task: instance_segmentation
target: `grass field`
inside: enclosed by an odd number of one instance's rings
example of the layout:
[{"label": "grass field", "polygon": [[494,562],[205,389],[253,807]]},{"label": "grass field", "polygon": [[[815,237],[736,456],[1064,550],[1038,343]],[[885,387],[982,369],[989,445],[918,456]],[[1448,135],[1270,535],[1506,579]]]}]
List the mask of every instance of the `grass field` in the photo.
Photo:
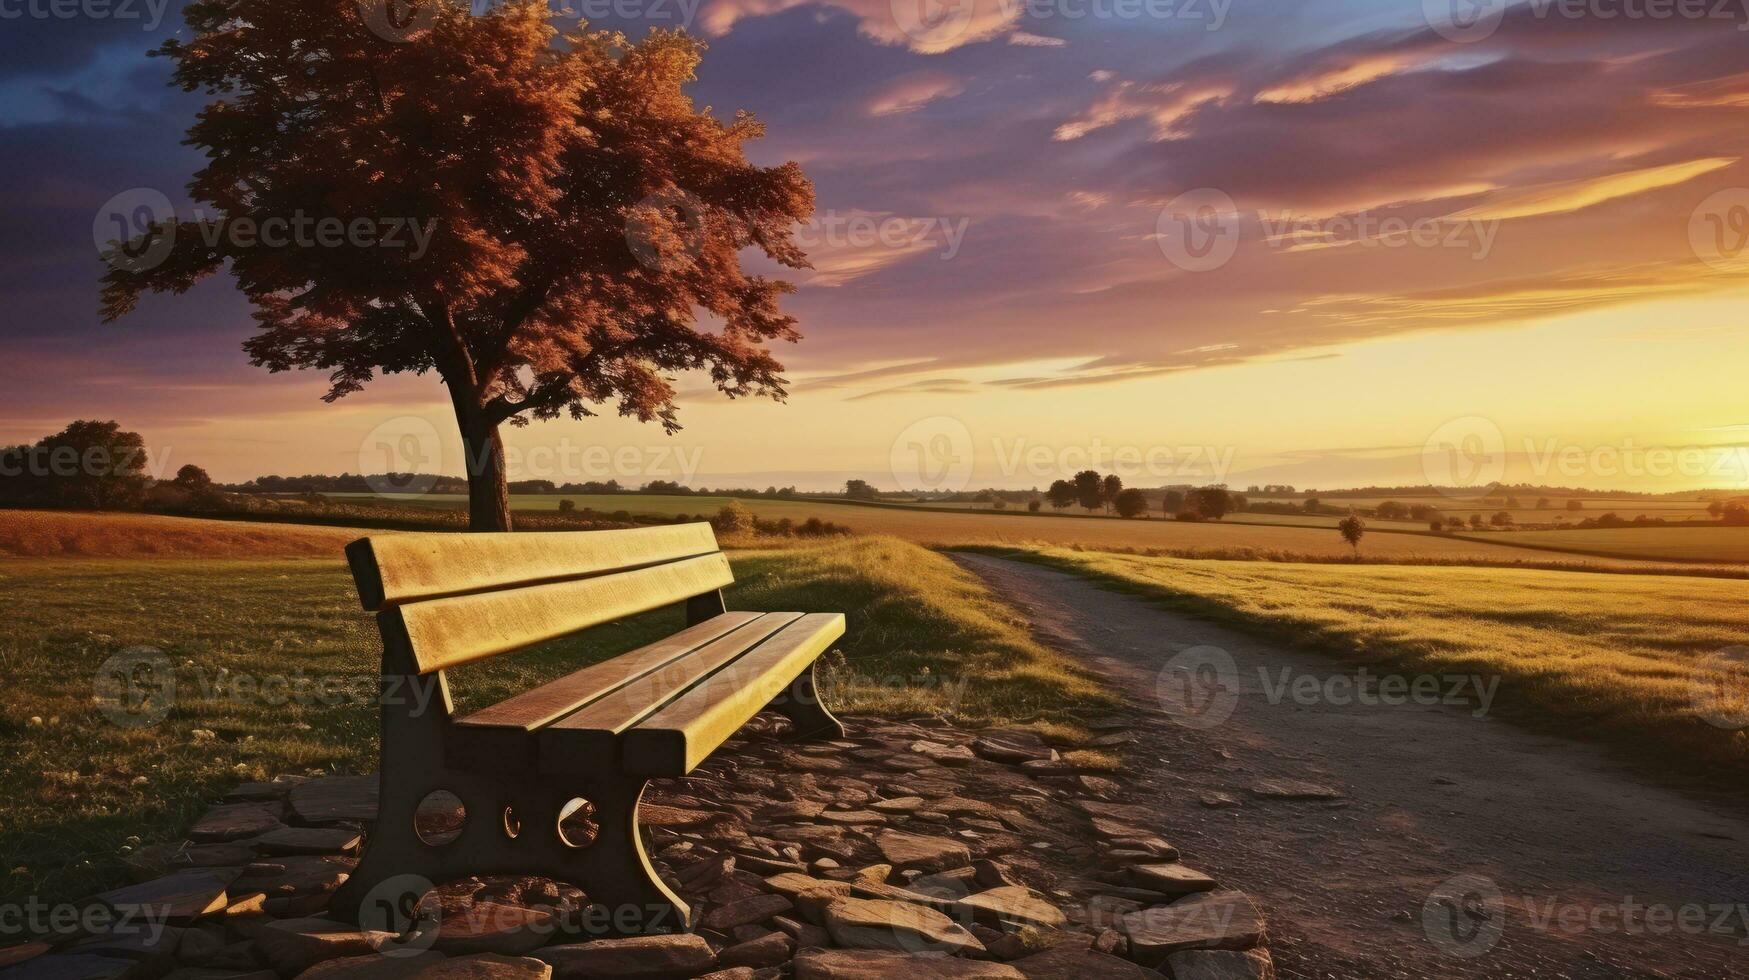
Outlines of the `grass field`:
[{"label": "grass field", "polygon": [[[985,544],[1082,546],[1093,549],[1155,550],[1185,556],[1327,559],[1348,557],[1352,552],[1333,527],[1219,522],[1190,523],[1160,519],[1132,520],[956,510],[812,500],[754,500],[741,502],[760,519],[803,521],[812,518],[844,524],[860,534],[889,535],[931,547]],[[1371,559],[1497,562],[1550,562],[1548,552],[1511,546],[1508,533],[1467,537],[1435,535],[1419,531],[1389,532],[1382,523],[1371,530],[1361,546],[1361,556]],[[730,498],[700,495],[519,495],[512,498],[513,508],[531,511],[554,510],[562,499],[571,499],[579,509],[653,516],[712,514]],[[466,505],[461,495],[429,494],[387,498],[410,505],[451,509]],[[1749,561],[1748,546],[1716,561]],[[1645,558],[1680,560],[1681,556],[1649,554]],[[1273,515],[1247,515],[1245,520],[1265,520]]]},{"label": "grass field", "polygon": [[1659,756],[1662,765],[1692,774],[1749,773],[1749,732],[1710,725],[1703,716],[1710,704],[1696,692],[1712,656],[1749,638],[1749,607],[1740,582],[1705,578],[1460,567],[1340,566],[1194,561],[1054,549],[1009,554],[1086,575],[1190,613],[1322,649],[1357,663],[1386,665],[1400,673],[1483,675],[1501,679],[1498,705],[1515,717],[1568,735],[1592,735]]},{"label": "grass field", "polygon": [[[166,840],[222,792],[241,780],[313,770],[365,771],[375,766],[377,646],[369,616],[361,612],[336,547],[325,559],[215,560],[0,558],[0,585],[9,600],[0,612],[0,735],[9,748],[0,761],[0,852],[6,855],[5,903],[35,894],[49,901],[72,900],[123,879],[119,854],[127,835]],[[858,539],[798,550],[737,552],[731,556],[739,582],[728,595],[731,608],[845,611],[850,629],[831,661],[827,697],[836,708],[894,715],[942,712],[968,719],[1063,719],[1064,713],[1105,704],[1100,688],[1029,638],[1022,621],[946,558],[894,540]],[[677,614],[659,613],[450,674],[461,707],[477,706],[680,628]],[[170,711],[154,725],[116,724],[98,701],[94,679],[109,657],[140,644],[163,651],[176,679]],[[332,679],[332,687],[289,696],[297,678]],[[132,526],[125,520],[86,515],[95,526]]]}]

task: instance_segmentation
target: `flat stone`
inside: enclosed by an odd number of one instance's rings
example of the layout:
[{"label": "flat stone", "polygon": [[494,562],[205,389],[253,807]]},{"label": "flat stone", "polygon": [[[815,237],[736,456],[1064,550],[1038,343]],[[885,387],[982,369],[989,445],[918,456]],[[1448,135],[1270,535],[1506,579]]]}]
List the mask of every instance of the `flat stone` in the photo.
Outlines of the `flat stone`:
[{"label": "flat stone", "polygon": [[774,916],[791,910],[794,906],[790,899],[781,894],[759,894],[752,897],[722,905],[710,911],[700,922],[705,929],[727,930],[736,926],[762,922]]},{"label": "flat stone", "polygon": [[977,757],[969,747],[962,745],[948,745],[925,740],[913,742],[909,747],[910,751],[926,758],[940,765],[951,767],[959,767],[969,765],[976,761]]},{"label": "flat stone", "polygon": [[423,971],[447,959],[446,955],[433,950],[406,950],[399,955],[389,956],[373,953],[337,958],[318,963],[299,975],[298,980],[400,980],[425,975]]},{"label": "flat stone", "polygon": [[907,980],[1024,980],[1024,975],[1010,965],[991,962],[970,960],[938,954],[926,954],[864,950],[806,950],[796,957],[794,964],[796,980],[891,980],[898,977]]},{"label": "flat stone", "polygon": [[1081,789],[1098,797],[1109,797],[1115,795],[1121,788],[1119,784],[1107,778],[1088,774],[1079,774],[1074,777],[1074,781]]},{"label": "flat stone", "polygon": [[869,809],[884,814],[906,814],[911,813],[923,807],[925,803],[924,798],[917,796],[904,796],[891,799],[875,801],[869,804]]},{"label": "flat stone", "polygon": [[1048,746],[1035,734],[1029,732],[1007,731],[980,737],[972,742],[971,751],[989,760],[1006,764],[1018,764],[1034,760],[1055,761],[1058,757],[1057,752]]},{"label": "flat stone", "polygon": [[884,825],[888,819],[881,813],[870,810],[851,810],[847,811],[823,811],[816,819],[823,823],[849,826]]},{"label": "flat stone", "polygon": [[1228,793],[1219,791],[1209,791],[1201,794],[1199,800],[1202,806],[1210,808],[1221,808],[1242,806],[1241,798]]},{"label": "flat stone", "polygon": [[830,945],[830,935],[823,927],[782,916],[773,918],[773,925],[793,940],[797,949],[806,949],[812,947],[825,947]]},{"label": "flat stone", "polygon": [[918,835],[889,830],[882,833],[876,838],[876,845],[885,861],[899,868],[913,868],[927,872],[941,871],[969,864],[971,859],[970,851],[965,845],[942,838]]},{"label": "flat stone", "polygon": [[643,980],[663,980],[683,978],[710,971],[715,966],[715,956],[707,942],[697,934],[675,934],[603,939],[587,943],[546,947],[537,953],[538,958],[552,965],[559,980],[599,978],[639,978]]},{"label": "flat stone", "polygon": [[279,827],[247,842],[268,854],[335,854],[352,852],[358,848],[362,840],[361,835],[348,829],[324,828]]},{"label": "flat stone", "polygon": [[1126,869],[1127,876],[1136,886],[1176,897],[1213,890],[1217,883],[1212,877],[1178,863],[1133,865]]},{"label": "flat stone", "polygon": [[1022,885],[1012,885],[999,887],[969,895],[959,900],[960,906],[972,908],[980,920],[991,922],[1009,922],[1060,928],[1067,924],[1067,919],[1060,909],[1037,893]]},{"label": "flat stone", "polygon": [[510,954],[528,953],[546,944],[556,931],[555,916],[549,911],[490,901],[462,901],[458,902],[444,901],[434,948],[451,955],[487,953]]},{"label": "flat stone", "polygon": [[855,846],[850,840],[846,829],[838,826],[809,824],[800,826],[777,827],[771,830],[769,836],[777,840],[798,843],[840,860],[854,860]]},{"label": "flat stone", "polygon": [[764,818],[774,823],[810,821],[816,818],[824,809],[824,802],[805,800],[799,800],[793,802],[780,804],[766,808],[762,813]]},{"label": "flat stone", "polygon": [[288,797],[292,811],[302,821],[308,823],[330,823],[342,821],[375,822],[378,810],[378,777],[374,774],[360,776],[331,776],[313,780],[293,787]]},{"label": "flat stone", "polygon": [[783,932],[770,932],[763,936],[728,947],[718,954],[718,963],[722,966],[768,967],[780,965],[789,960],[792,950],[792,939]]},{"label": "flat stone", "polygon": [[254,940],[263,957],[288,976],[294,976],[317,963],[337,958],[359,956],[392,946],[398,938],[394,933],[363,930],[334,920],[318,918],[296,918],[270,922],[254,932]]},{"label": "flat stone", "polygon": [[124,913],[129,910],[146,911],[173,921],[185,921],[223,910],[228,903],[227,889],[237,876],[234,869],[202,869],[180,871],[154,880],[98,894],[98,900]]},{"label": "flat stone", "polygon": [[984,947],[970,932],[939,911],[904,901],[840,898],[829,903],[824,910],[825,927],[839,946],[860,949],[880,949],[904,952],[921,952],[984,953]]},{"label": "flat stone", "polygon": [[1011,965],[1029,980],[1136,980],[1162,980],[1162,974],[1109,954],[1066,944],[1012,961]]},{"label": "flat stone", "polygon": [[195,844],[191,842],[153,844],[143,845],[121,859],[136,882],[161,877],[171,872],[193,868],[232,868],[250,863],[256,857],[256,850],[249,841],[207,844]]},{"label": "flat stone", "polygon": [[1144,965],[1159,966],[1170,953],[1191,949],[1244,950],[1260,945],[1264,932],[1264,918],[1248,897],[1239,891],[1220,891],[1197,894],[1170,904],[1127,914],[1120,917],[1116,926],[1129,938],[1132,957]]},{"label": "flat stone", "polygon": [[283,805],[275,803],[240,803],[215,806],[206,812],[188,832],[189,839],[198,843],[214,843],[252,838],[283,827],[280,817],[283,811]]},{"label": "flat stone", "polygon": [[1100,800],[1078,799],[1072,801],[1076,807],[1091,816],[1103,817],[1132,824],[1146,825],[1154,822],[1157,817],[1157,812],[1138,805],[1118,803]]},{"label": "flat stone", "polygon": [[241,893],[258,890],[273,898],[295,895],[324,895],[335,890],[357,863],[352,858],[338,855],[288,855],[257,862],[245,868],[233,884],[234,889]]},{"label": "flat stone", "polygon": [[728,818],[726,814],[702,810],[647,803],[643,803],[638,808],[638,817],[641,824],[648,827],[688,828],[700,826]]},{"label": "flat stone", "polygon": [[1269,952],[1260,949],[1241,951],[1215,950],[1197,950],[1174,953],[1167,957],[1167,965],[1176,980],[1274,980],[1276,973]]},{"label": "flat stone", "polygon": [[1250,788],[1252,793],[1260,797],[1296,800],[1339,799],[1345,795],[1341,790],[1321,784],[1304,780],[1282,779],[1267,779],[1254,782]]},{"label": "flat stone", "polygon": [[452,958],[429,967],[418,975],[423,980],[550,980],[554,971],[549,964],[531,957],[509,956],[492,953],[484,953]]}]

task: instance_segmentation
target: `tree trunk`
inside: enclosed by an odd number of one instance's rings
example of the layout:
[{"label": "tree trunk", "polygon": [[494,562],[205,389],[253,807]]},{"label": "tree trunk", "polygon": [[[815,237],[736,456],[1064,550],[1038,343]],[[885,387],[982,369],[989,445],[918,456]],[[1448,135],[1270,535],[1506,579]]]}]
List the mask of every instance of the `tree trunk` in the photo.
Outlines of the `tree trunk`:
[{"label": "tree trunk", "polygon": [[452,397],[462,438],[469,493],[470,530],[474,532],[510,531],[512,526],[503,447],[497,426],[465,392],[459,393],[452,389]]}]

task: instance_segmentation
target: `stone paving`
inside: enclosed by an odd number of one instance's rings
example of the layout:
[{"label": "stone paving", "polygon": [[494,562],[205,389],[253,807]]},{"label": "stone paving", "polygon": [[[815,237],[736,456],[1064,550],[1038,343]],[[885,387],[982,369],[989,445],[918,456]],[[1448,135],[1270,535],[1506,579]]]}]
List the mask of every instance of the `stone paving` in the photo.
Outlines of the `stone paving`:
[{"label": "stone paving", "polygon": [[[1051,746],[1027,730],[965,731],[936,720],[889,722],[855,720],[843,741],[794,745],[781,741],[783,721],[762,715],[689,777],[652,782],[641,809],[649,850],[668,883],[694,907],[695,930],[677,935],[605,939],[592,930],[588,896],[576,885],[541,878],[479,877],[439,885],[420,903],[419,926],[401,934],[347,925],[325,917],[327,899],[351,869],[375,811],[374,776],[287,777],[239,786],[191,827],[185,842],[140,846],[126,857],[137,882],[96,897],[119,915],[106,933],[74,932],[0,949],[0,980],[272,980],[299,977],[315,980],[661,978],[847,980],[898,976],[911,980],[1257,979],[1273,977],[1262,917],[1249,898],[1182,863],[1150,811],[1125,801],[1119,781],[1071,765]],[[1122,750],[1124,720],[1096,720],[1093,746]],[[150,912],[155,929],[128,919]]]}]

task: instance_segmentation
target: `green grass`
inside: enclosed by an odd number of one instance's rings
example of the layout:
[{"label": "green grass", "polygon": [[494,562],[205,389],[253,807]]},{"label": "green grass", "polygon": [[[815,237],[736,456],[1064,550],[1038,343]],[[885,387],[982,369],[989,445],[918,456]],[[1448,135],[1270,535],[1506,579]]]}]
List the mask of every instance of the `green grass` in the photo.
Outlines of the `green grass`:
[{"label": "green grass", "polygon": [[1481,675],[1501,678],[1498,704],[1514,716],[1564,733],[1597,736],[1618,746],[1648,751],[1672,769],[1713,778],[1749,774],[1749,730],[1731,730],[1707,722],[1695,685],[1705,677],[1707,658],[1749,638],[1749,607],[1740,582],[1707,578],[1441,566],[1304,565],[1173,559],[1057,549],[1004,552],[996,553],[1057,567],[1136,593],[1174,609],[1332,652],[1348,660],[1410,673]]},{"label": "green grass", "polygon": [[[0,850],[6,857],[3,903],[35,894],[50,901],[71,900],[123,880],[120,852],[127,836],[168,840],[227,788],[246,779],[312,771],[367,771],[376,765],[376,712],[369,702],[378,666],[374,626],[357,605],[349,577],[336,559],[268,560],[0,559],[0,586],[10,599],[0,614],[0,737],[10,748],[0,763]],[[848,713],[951,713],[969,720],[1013,720],[1104,704],[1099,688],[1028,638],[1022,623],[967,574],[939,555],[893,540],[863,539],[794,550],[735,553],[730,608],[846,612],[850,622],[828,677],[830,703]],[[460,707],[479,706],[680,628],[678,614],[663,612],[593,630],[582,636],[450,673]],[[109,656],[138,644],[162,649],[176,668],[177,695],[163,720],[147,728],[114,724],[95,702],[94,676]],[[333,677],[360,696],[267,702],[206,689],[222,670],[227,678]]]}]

